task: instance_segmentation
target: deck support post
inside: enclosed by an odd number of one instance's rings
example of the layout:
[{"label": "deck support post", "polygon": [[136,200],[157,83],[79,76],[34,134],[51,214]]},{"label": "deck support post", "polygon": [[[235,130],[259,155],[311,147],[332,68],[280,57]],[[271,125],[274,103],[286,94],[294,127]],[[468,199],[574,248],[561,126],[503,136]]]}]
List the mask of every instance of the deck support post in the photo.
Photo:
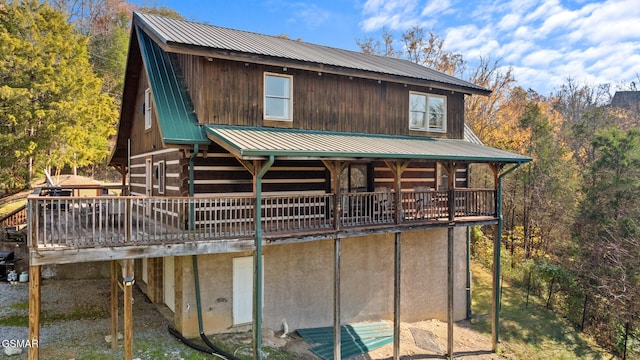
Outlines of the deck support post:
[{"label": "deck support post", "polygon": [[448,221],[447,262],[447,281],[448,295],[447,318],[447,353],[449,359],[453,359],[454,351],[454,265],[454,259],[455,217],[455,190],[456,162],[443,163],[443,168],[447,174],[448,202]]},{"label": "deck support post", "polygon": [[523,165],[519,163],[500,174],[504,164],[491,164],[490,167],[494,174],[496,193],[496,213],[498,220],[494,242],[493,256],[492,301],[492,352],[499,352],[499,322],[501,290],[500,281],[501,263],[500,265],[501,253],[501,247],[503,227],[502,200],[502,178]]},{"label": "deck support post", "polygon": [[32,345],[28,351],[28,360],[37,360],[39,357],[39,346],[40,344],[39,331],[41,297],[41,290],[40,285],[41,275],[40,266],[30,266],[29,269],[29,316],[29,341]]},{"label": "deck support post", "polygon": [[395,245],[394,249],[395,253],[394,260],[394,319],[393,348],[393,360],[400,360],[400,338],[401,316],[401,232],[395,232]]},{"label": "deck support post", "polygon": [[132,289],[134,282],[134,259],[124,259],[122,264],[123,286],[124,317],[124,359],[128,360],[132,360],[133,356],[133,320],[132,297],[133,296]]},{"label": "deck support post", "polygon": [[340,246],[340,238],[335,236],[334,241],[334,356],[334,360],[341,360],[341,314],[340,307],[341,303],[340,284],[340,257],[341,253]]},{"label": "deck support post", "polygon": [[112,350],[117,350],[118,346],[118,340],[117,336],[118,332],[118,290],[118,264],[116,260],[112,260],[110,263],[110,291],[111,295],[110,299],[111,317],[111,346]]},{"label": "deck support post", "polygon": [[254,256],[253,297],[253,345],[254,359],[258,360],[262,360],[262,331],[263,287],[263,270],[262,247],[263,236],[262,221],[262,179],[266,173],[271,167],[275,160],[273,155],[270,155],[268,160],[263,163],[255,160],[254,165],[255,172],[253,181],[255,198],[255,214],[254,218],[255,224],[255,247]]}]

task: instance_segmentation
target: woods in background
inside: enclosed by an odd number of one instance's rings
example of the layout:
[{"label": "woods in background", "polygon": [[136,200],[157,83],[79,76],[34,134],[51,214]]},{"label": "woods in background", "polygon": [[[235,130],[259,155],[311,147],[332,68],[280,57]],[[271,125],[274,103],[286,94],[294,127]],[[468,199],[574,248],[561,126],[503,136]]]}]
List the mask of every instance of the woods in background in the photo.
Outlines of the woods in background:
[{"label": "woods in background", "polygon": [[[640,307],[637,301],[640,297],[640,133],[640,93],[635,92],[620,106],[612,105],[611,85],[588,86],[569,78],[555,93],[545,96],[519,86],[510,67],[500,65],[500,61],[487,58],[478,59],[472,66],[461,54],[448,52],[442,37],[415,26],[398,36],[385,30],[379,40],[371,38],[359,39],[357,43],[365,53],[403,58],[457,76],[492,90],[489,97],[476,96],[466,97],[465,121],[486,145],[528,155],[534,160],[505,179],[503,195],[504,232],[502,241],[504,276],[513,283],[537,291],[550,307],[595,336],[601,344],[621,355],[640,350],[629,346],[632,335],[640,333]],[[486,266],[492,266],[493,229],[474,228],[472,232],[472,255]],[[473,167],[471,186],[493,186],[493,175],[482,167]],[[617,90],[635,90],[635,84],[619,85]]]},{"label": "woods in background", "polygon": [[[55,174],[65,169],[79,169],[82,174],[101,178],[110,177],[106,162],[114,142],[121,101],[129,39],[133,4],[124,0],[53,0],[49,1],[29,0],[16,1],[0,0],[0,185],[10,193],[29,186],[34,176],[42,176],[44,168]],[[175,11],[164,8],[141,8],[143,11],[181,18]]]}]

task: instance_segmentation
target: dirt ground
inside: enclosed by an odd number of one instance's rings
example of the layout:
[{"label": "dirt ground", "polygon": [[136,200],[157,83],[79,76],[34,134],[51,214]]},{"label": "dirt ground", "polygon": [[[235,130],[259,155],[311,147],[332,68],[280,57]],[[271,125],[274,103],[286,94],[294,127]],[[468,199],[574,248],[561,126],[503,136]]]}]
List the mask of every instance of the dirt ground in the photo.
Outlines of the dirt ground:
[{"label": "dirt ground", "polygon": [[[44,280],[42,284],[42,319],[40,346],[41,359],[118,359],[123,357],[122,347],[114,352],[104,338],[110,333],[109,306],[109,281],[105,279],[90,280]],[[208,358],[188,348],[170,335],[167,330],[169,322],[156,305],[151,303],[137,287],[134,292],[134,359],[189,359]],[[446,358],[447,340],[447,324],[436,320],[428,320],[416,323],[402,323],[401,328],[401,352],[404,359]],[[28,283],[12,284],[0,282],[0,340],[27,339],[28,333],[26,322],[28,318]],[[454,350],[456,359],[503,359],[509,356],[490,353],[491,341],[489,336],[472,330],[467,320],[455,324],[454,335]],[[307,360],[318,358],[309,351],[309,347],[295,332],[283,339],[267,329],[264,334],[264,345],[292,354],[292,358]],[[233,344],[237,354],[250,354],[251,333],[217,335],[214,339]],[[364,355],[352,358],[357,360],[380,359],[391,359],[394,345],[390,344]],[[10,357],[12,359],[27,359],[26,349],[22,354]],[[5,357],[4,353],[0,353],[0,358]]]}]

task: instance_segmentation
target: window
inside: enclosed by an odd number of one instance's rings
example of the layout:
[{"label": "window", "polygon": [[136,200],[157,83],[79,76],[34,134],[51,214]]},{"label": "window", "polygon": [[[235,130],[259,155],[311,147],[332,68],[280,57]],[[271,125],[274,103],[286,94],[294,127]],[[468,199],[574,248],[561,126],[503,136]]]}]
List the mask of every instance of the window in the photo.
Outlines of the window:
[{"label": "window", "polygon": [[165,182],[166,177],[165,174],[165,161],[159,161],[158,164],[157,168],[158,188],[158,193],[160,194],[164,194],[165,192],[165,187],[166,189]]},{"label": "window", "polygon": [[147,88],[145,91],[144,109],[145,123],[145,130],[150,129],[151,127],[151,89]]},{"label": "window", "polygon": [[412,130],[442,132],[446,132],[446,97],[435,95],[411,92],[409,100],[409,128]]},{"label": "window", "polygon": [[265,74],[264,85],[264,118],[268,120],[281,120],[292,121],[292,104],[291,94],[292,92],[292,77],[290,76],[274,74]]}]

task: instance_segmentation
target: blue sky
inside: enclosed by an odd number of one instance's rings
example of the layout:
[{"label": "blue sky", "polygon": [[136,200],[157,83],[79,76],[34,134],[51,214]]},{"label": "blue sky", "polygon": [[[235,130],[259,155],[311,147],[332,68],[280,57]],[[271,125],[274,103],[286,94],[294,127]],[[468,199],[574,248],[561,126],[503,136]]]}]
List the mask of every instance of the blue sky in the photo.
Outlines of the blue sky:
[{"label": "blue sky", "polygon": [[165,6],[175,9],[189,20],[272,35],[287,34],[290,38],[323,45],[359,51],[356,40],[371,36],[378,39],[383,28],[398,34],[413,25],[419,25],[444,37],[447,50],[461,53],[472,64],[481,56],[500,61],[500,65],[512,67],[520,86],[533,89],[544,95],[551,93],[570,77],[583,84],[594,85],[606,83],[614,85],[640,80],[640,0],[521,0],[517,1],[487,0],[304,0],[297,1],[267,0],[260,1],[226,0],[201,1],[188,0],[135,0],[136,5]]}]

